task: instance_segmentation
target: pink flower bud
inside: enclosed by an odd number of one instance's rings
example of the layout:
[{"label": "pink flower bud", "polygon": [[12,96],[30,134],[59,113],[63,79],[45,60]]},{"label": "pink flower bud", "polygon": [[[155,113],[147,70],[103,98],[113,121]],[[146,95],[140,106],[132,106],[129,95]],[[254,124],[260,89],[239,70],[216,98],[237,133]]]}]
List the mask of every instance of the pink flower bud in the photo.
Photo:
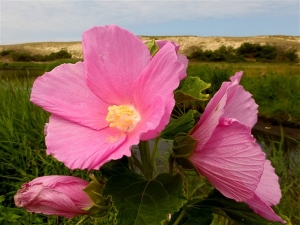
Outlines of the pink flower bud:
[{"label": "pink flower bud", "polygon": [[86,211],[82,210],[85,208],[90,208],[92,205],[92,201],[89,197],[83,190],[89,183],[89,182],[79,178],[70,176],[63,176],[53,175],[51,176],[47,176],[39,177],[35,179],[28,183],[22,184],[22,189],[18,190],[17,194],[14,196],[14,200],[17,207],[24,207],[28,212],[42,213],[48,215],[55,215],[64,216],[68,218],[71,218],[81,214],[86,214]]}]

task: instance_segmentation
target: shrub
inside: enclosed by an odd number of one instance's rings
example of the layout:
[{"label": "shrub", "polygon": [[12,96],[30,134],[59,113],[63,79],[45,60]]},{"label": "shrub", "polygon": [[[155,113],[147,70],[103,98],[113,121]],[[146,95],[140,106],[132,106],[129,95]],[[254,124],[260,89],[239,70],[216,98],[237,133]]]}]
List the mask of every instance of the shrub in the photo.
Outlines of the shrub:
[{"label": "shrub", "polygon": [[4,50],[0,52],[1,57],[2,56],[5,56],[10,54],[15,51],[11,50]]},{"label": "shrub", "polygon": [[216,50],[212,51],[213,50],[206,50],[204,51],[200,48],[194,48],[194,51],[190,53],[189,59],[195,59],[201,61],[225,62],[239,62],[252,60],[251,61],[269,62],[273,61],[280,62],[278,61],[285,62],[298,62],[298,56],[295,49],[283,50],[278,47],[269,45],[263,45],[246,42],[236,49],[231,46],[227,47],[223,45]]}]

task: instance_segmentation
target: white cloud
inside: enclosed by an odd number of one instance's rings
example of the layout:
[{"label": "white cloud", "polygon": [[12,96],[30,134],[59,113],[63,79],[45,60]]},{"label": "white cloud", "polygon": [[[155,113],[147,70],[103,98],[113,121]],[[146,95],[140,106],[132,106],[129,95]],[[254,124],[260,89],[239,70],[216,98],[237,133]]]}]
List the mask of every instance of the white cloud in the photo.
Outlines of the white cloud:
[{"label": "white cloud", "polygon": [[[237,18],[246,17],[250,15],[263,15],[267,14],[276,16],[285,15],[299,11],[299,1],[265,0],[196,0],[192,1],[150,0],[139,0],[135,1],[121,0],[100,1],[92,0],[88,1],[70,0],[54,0],[48,1],[44,0],[34,1],[23,0],[15,1],[1,0],[1,26],[0,43],[6,43],[13,39],[19,40],[23,37],[46,34],[59,36],[63,39],[75,34],[80,35],[82,31],[96,25],[115,24],[122,26],[144,25],[175,21],[191,21],[200,20],[204,18],[226,18],[230,17]],[[78,36],[77,40],[81,39]]]}]

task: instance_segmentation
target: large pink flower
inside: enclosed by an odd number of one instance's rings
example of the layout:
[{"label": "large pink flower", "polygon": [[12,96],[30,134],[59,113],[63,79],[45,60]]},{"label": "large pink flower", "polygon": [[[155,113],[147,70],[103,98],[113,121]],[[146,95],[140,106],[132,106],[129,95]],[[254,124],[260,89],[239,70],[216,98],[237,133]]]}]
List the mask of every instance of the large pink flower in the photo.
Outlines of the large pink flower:
[{"label": "large pink flower", "polygon": [[[196,167],[200,173],[204,175],[224,196],[239,201],[247,202],[254,211],[264,217],[271,220],[284,222],[281,218],[276,215],[270,206],[278,203],[281,197],[281,193],[278,182],[278,179],[269,161],[266,161],[265,155],[251,134],[251,129],[257,121],[257,106],[250,93],[245,91],[239,83],[243,72],[239,72],[230,78],[231,82],[224,82],[219,90],[209,102],[199,122],[191,133],[192,137],[198,141],[195,150],[190,159]],[[268,186],[264,185],[269,182]]]},{"label": "large pink flower", "polygon": [[177,60],[175,46],[171,43],[166,43],[153,58],[145,44],[137,37],[131,33],[116,26],[107,26],[103,27],[95,27],[83,33],[83,49],[84,61],[76,64],[64,64],[38,78],[34,84],[30,100],[53,114],[50,118],[47,128],[46,137],[47,153],[52,155],[71,169],[80,168],[97,169],[105,163],[113,159],[119,159],[124,155],[131,156],[131,146],[139,143],[140,139],[147,140],[156,137],[169,121],[171,113],[175,103],[173,96],[173,90],[179,85],[180,75],[185,65]]},{"label": "large pink flower", "polygon": [[92,205],[92,201],[89,196],[82,190],[90,183],[86,181],[76,177],[68,176],[60,176],[55,175],[51,176],[46,176],[37,178],[28,183],[23,184],[21,188],[14,197],[15,203],[17,207],[25,207],[26,210],[30,212],[41,213],[48,215],[55,215],[64,216],[68,218],[71,218],[78,215],[85,214],[84,208],[90,208]]}]

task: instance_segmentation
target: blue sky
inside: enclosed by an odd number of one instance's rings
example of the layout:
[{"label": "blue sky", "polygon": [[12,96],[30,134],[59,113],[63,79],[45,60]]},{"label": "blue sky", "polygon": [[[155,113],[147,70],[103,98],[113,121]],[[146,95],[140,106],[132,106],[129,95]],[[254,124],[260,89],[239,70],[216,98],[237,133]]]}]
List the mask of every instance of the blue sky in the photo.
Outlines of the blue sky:
[{"label": "blue sky", "polygon": [[124,0],[112,0],[108,1],[92,0],[81,1],[77,0],[53,0],[49,1],[41,0],[32,1],[24,0],[0,0],[0,45],[33,42],[56,41],[81,41],[82,32],[94,26],[100,26],[110,24],[115,24],[129,30],[137,35],[186,35],[209,36],[244,36],[267,35],[287,35],[300,36],[300,5],[299,0],[187,0],[176,1],[164,0],[138,0],[134,1]]}]

